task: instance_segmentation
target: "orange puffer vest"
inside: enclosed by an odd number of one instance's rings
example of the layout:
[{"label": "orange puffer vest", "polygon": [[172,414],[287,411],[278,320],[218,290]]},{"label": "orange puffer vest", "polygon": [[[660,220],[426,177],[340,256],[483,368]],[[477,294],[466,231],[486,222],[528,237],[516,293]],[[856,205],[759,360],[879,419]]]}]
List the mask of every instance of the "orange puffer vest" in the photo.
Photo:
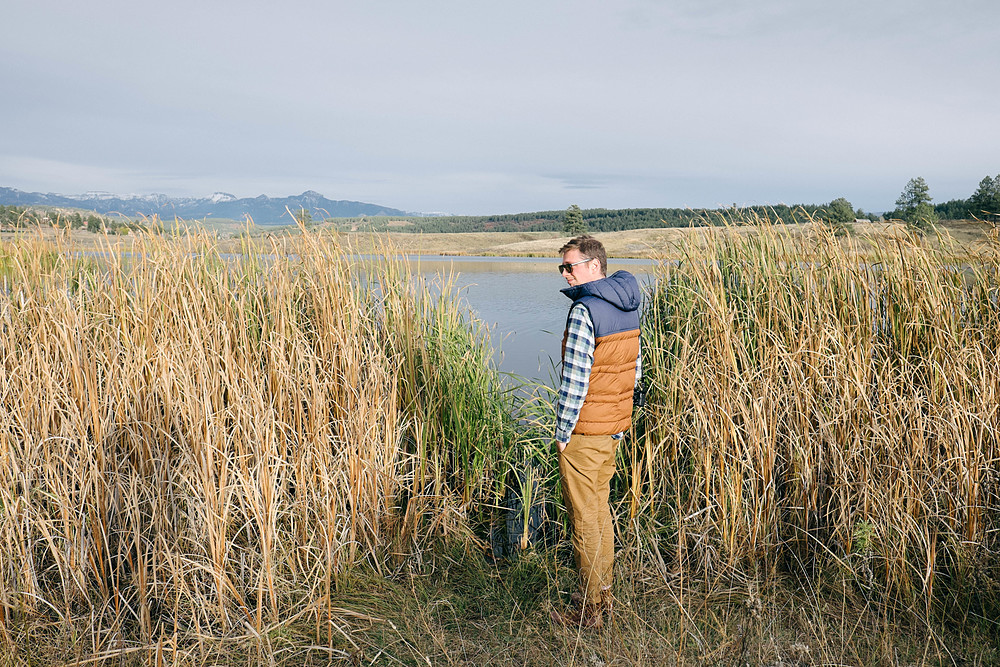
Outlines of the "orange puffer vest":
[{"label": "orange puffer vest", "polygon": [[[610,277],[564,289],[563,293],[588,309],[594,326],[596,346],[587,394],[573,433],[584,435],[609,435],[622,432],[631,427],[632,401],[635,378],[636,361],[639,353],[640,325],[639,318],[640,290],[633,275],[624,271],[618,271]],[[567,330],[563,338],[563,349],[565,349]]]}]

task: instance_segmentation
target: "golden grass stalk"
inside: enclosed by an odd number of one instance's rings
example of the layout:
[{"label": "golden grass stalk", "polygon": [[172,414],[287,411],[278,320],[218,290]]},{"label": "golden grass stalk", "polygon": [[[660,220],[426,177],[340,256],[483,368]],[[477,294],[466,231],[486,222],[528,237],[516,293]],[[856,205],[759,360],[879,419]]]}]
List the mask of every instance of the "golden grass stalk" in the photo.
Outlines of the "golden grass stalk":
[{"label": "golden grass stalk", "polygon": [[[320,625],[339,575],[360,560],[391,567],[394,551],[408,550],[442,509],[491,495],[498,484],[491,461],[504,455],[501,412],[482,337],[471,335],[456,300],[446,289],[435,299],[398,264],[386,261],[361,268],[332,240],[307,234],[267,244],[245,239],[242,256],[224,256],[212,238],[193,235],[170,239],[139,236],[129,253],[110,252],[85,257],[37,240],[18,240],[0,248],[0,361],[0,603],[7,619],[52,613],[67,623],[83,615],[115,636],[149,640],[163,633],[221,633],[244,627],[260,632],[275,620],[310,608]],[[411,524],[401,520],[400,498],[411,498],[418,511]]]},{"label": "golden grass stalk", "polygon": [[746,577],[763,567],[813,573],[832,567],[860,580],[883,601],[932,600],[941,581],[952,593],[967,585],[971,563],[995,562],[1000,530],[1000,412],[1000,318],[995,247],[955,263],[956,248],[933,250],[916,237],[873,248],[823,233],[790,235],[785,229],[755,218],[756,234],[708,232],[705,245],[692,244],[678,266],[664,265],[643,323],[652,395],[640,440],[627,450],[627,512],[672,527],[670,548],[680,569],[710,577]]}]

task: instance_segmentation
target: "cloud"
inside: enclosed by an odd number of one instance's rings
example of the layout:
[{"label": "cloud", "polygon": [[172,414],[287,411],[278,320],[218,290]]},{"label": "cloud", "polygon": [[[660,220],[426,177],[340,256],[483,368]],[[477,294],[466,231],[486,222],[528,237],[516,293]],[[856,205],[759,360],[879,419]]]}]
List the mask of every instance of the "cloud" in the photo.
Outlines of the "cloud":
[{"label": "cloud", "polygon": [[608,188],[616,178],[603,175],[581,174],[549,174],[544,177],[557,181],[562,188],[570,190],[603,190]]},{"label": "cloud", "polygon": [[0,48],[0,86],[13,102],[0,106],[0,184],[46,191],[115,190],[201,195],[221,189],[247,196],[317,190],[334,198],[367,200],[404,209],[467,213],[562,209],[574,201],[588,207],[698,206],[747,201],[827,201],[840,195],[867,209],[889,208],[908,177],[925,175],[937,200],[968,195],[985,173],[995,173],[1000,138],[992,110],[1000,104],[1000,56],[990,31],[1000,20],[1000,5],[983,0],[808,3],[790,0],[654,0],[476,3],[383,1],[376,3],[250,2],[177,0],[170,8],[111,0],[65,5],[57,14],[45,3],[16,3],[4,13],[12,26]]},{"label": "cloud", "polygon": [[[161,175],[152,173],[138,174],[128,169],[109,168],[94,165],[33,157],[0,154],[0,183],[26,191],[55,192],[63,194],[77,194],[89,191],[117,191],[122,194],[150,192],[141,187],[143,183],[160,181]],[[52,184],[60,184],[55,189]]]}]

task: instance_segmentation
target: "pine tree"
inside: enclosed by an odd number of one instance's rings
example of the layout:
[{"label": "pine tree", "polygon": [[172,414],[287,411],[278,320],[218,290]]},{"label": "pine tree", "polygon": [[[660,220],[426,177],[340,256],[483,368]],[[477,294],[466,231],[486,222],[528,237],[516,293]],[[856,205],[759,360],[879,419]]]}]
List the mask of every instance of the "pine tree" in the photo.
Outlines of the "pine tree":
[{"label": "pine tree", "polygon": [[566,210],[563,220],[563,232],[570,236],[577,236],[587,232],[587,225],[583,217],[582,211],[578,205],[573,204]]},{"label": "pine tree", "polygon": [[976,191],[970,198],[969,202],[972,214],[986,220],[1000,220],[1000,173],[994,178],[987,176],[982,179]]},{"label": "pine tree", "polygon": [[837,236],[847,235],[851,229],[850,224],[854,222],[855,218],[854,210],[852,204],[845,198],[842,197],[832,200],[827,207],[823,218],[832,233]]},{"label": "pine tree", "polygon": [[929,195],[929,188],[925,180],[921,176],[910,180],[896,202],[898,216],[907,223],[907,227],[922,234],[929,231],[937,220],[937,216],[931,203],[932,199]]},{"label": "pine tree", "polygon": [[301,207],[294,216],[296,221],[301,228],[307,229],[312,227],[313,218],[309,210]]},{"label": "pine tree", "polygon": [[929,195],[929,187],[926,182],[922,177],[916,177],[909,180],[904,190],[896,202],[897,207],[904,212],[913,210],[922,203],[929,203],[933,200]]}]

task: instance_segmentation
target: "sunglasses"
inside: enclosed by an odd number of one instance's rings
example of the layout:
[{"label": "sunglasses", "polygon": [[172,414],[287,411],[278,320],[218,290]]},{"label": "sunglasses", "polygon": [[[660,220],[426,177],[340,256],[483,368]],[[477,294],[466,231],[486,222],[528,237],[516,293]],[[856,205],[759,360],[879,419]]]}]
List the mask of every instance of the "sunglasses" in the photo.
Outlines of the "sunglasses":
[{"label": "sunglasses", "polygon": [[579,261],[572,263],[565,263],[558,265],[558,270],[560,275],[564,272],[568,272],[572,273],[575,266],[586,262],[592,261],[592,258],[586,258]]}]

